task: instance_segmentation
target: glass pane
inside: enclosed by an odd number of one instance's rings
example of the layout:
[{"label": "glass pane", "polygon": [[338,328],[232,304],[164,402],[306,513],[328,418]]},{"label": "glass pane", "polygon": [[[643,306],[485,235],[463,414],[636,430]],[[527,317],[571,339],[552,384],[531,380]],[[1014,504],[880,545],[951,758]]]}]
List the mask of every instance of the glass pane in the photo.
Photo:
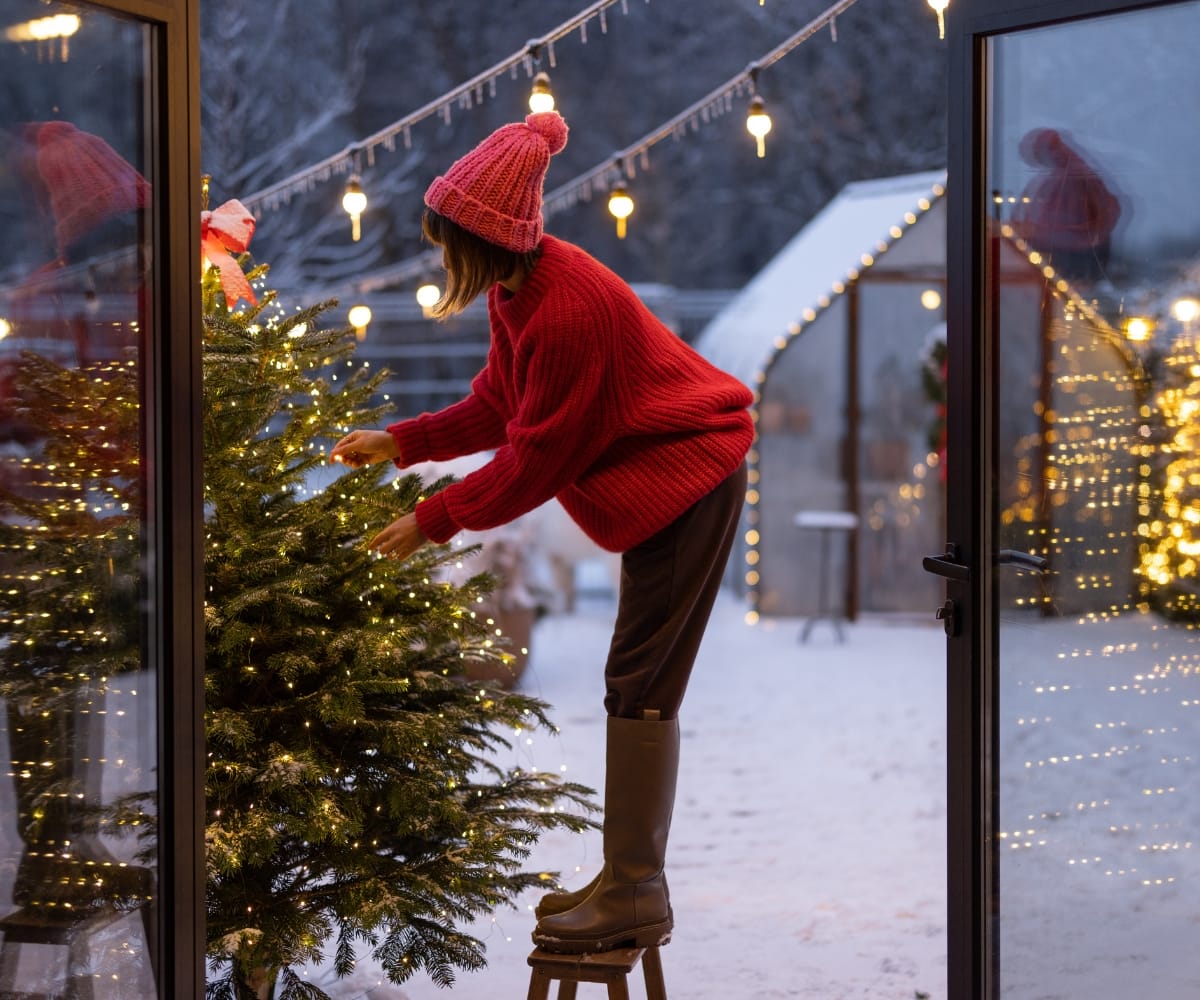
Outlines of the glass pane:
[{"label": "glass pane", "polygon": [[0,591],[0,752],[9,763],[0,785],[0,991],[45,996],[153,997],[157,789],[155,661],[151,658],[151,580],[156,560],[150,545],[143,388],[148,340],[151,188],[147,175],[148,34],[145,27],[84,5],[0,0]]},{"label": "glass pane", "polygon": [[988,148],[988,320],[996,337],[996,592],[999,605],[998,744],[998,870],[999,995],[1081,1000],[1135,996],[1200,996],[1200,968],[1194,949],[1200,870],[1200,455],[1200,320],[1200,104],[1200,4],[1189,2],[1016,33],[991,40]]},{"label": "glass pane", "polygon": [[[850,509],[843,458],[847,428],[843,420],[818,418],[824,414],[845,414],[847,385],[846,301],[843,297],[833,302],[823,316],[776,357],[768,378],[763,382],[758,431],[758,464],[762,483],[787,483],[787,488],[764,491],[759,503],[757,529],[766,543],[761,546],[758,561],[759,610],[766,615],[814,615],[827,594],[836,595],[839,609],[845,589],[847,531],[837,531],[823,539],[820,532],[800,528],[796,522],[797,512],[840,512]],[[813,572],[817,545],[829,546],[824,555],[828,562],[823,573]]]}]

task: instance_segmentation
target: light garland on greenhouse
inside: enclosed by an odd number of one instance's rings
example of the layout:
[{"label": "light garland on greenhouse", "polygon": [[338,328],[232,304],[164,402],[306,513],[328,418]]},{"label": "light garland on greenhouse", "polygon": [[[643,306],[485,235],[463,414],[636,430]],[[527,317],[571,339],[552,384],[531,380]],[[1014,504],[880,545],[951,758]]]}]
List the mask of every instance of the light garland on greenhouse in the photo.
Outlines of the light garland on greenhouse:
[{"label": "light garland on greenhouse", "polygon": [[[759,566],[762,554],[759,527],[761,517],[759,509],[761,476],[758,428],[761,416],[762,389],[771,370],[789,345],[826,311],[837,297],[843,294],[919,220],[945,192],[944,184],[936,183],[931,187],[929,196],[921,197],[914,208],[905,213],[901,224],[890,226],[887,239],[878,241],[872,251],[861,253],[858,266],[849,267],[842,278],[833,282],[828,292],[821,295],[815,304],[804,309],[799,320],[790,324],[785,333],[776,338],[767,357],[753,378],[754,400],[750,411],[756,427],[756,439],[748,455],[748,482],[745,504],[745,529],[744,577],[749,607],[745,617],[746,624],[756,624],[761,616],[759,611],[761,596]],[[921,480],[937,463],[937,455],[932,455],[914,469],[914,475]]]}]

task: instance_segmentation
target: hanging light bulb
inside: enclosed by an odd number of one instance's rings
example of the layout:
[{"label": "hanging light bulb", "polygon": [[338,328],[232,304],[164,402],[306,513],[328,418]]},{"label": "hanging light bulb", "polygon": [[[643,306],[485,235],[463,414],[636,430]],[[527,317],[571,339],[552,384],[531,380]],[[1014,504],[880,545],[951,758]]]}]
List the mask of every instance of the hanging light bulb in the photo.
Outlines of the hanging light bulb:
[{"label": "hanging light bulb", "polygon": [[1190,297],[1177,299],[1172,305],[1172,313],[1177,320],[1187,325],[1200,316],[1200,301]]},{"label": "hanging light bulb", "polygon": [[7,338],[12,333],[12,324],[6,319],[0,316],[0,340]]},{"label": "hanging light bulb", "polygon": [[617,237],[623,240],[626,236],[626,220],[632,213],[634,209],[634,202],[622,185],[618,185],[612,189],[608,203],[609,212],[617,219]]},{"label": "hanging light bulb", "polygon": [[360,304],[352,307],[348,312],[348,319],[355,331],[357,340],[361,342],[365,339],[367,328],[372,319],[372,312],[368,306]]},{"label": "hanging light bulb", "polygon": [[550,87],[550,78],[546,72],[540,71],[534,77],[528,103],[531,112],[535,113],[553,111],[555,107],[555,100]]},{"label": "hanging light bulb", "polygon": [[757,146],[757,156],[761,158],[765,157],[765,136],[771,131],[772,123],[770,116],[765,112],[764,102],[756,92],[752,98],[746,123],[747,130],[755,138]]},{"label": "hanging light bulb", "polygon": [[342,201],[343,208],[350,215],[352,224],[352,239],[357,242],[361,237],[361,216],[367,206],[367,198],[363,190],[358,175],[352,175],[347,183]]},{"label": "hanging light bulb", "polygon": [[1153,323],[1147,318],[1135,316],[1128,319],[1125,325],[1125,335],[1130,341],[1139,343],[1148,340],[1153,332]]},{"label": "hanging light bulb", "polygon": [[939,38],[944,40],[945,36],[944,13],[949,4],[949,0],[928,0],[929,6],[935,10],[938,18]]},{"label": "hanging light bulb", "polygon": [[52,60],[53,56],[53,45],[55,40],[59,41],[60,58],[63,63],[69,61],[69,40],[80,28],[82,19],[76,14],[57,14],[13,25],[5,29],[4,36],[10,41],[19,42],[34,41],[39,44],[39,58],[44,47]]},{"label": "hanging light bulb", "polygon": [[441,288],[432,281],[426,281],[416,289],[416,300],[421,307],[424,316],[429,317],[433,308],[440,301],[442,294]]}]

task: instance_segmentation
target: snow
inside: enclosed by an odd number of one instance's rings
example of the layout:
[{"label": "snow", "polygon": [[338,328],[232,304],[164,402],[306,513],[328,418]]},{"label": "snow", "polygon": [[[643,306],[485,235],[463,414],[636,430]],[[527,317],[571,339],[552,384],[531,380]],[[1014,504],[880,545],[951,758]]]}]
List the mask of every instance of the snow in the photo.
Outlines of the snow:
[{"label": "snow", "polygon": [[[746,625],[742,601],[724,593],[716,606],[681,713],[681,770],[668,861],[676,926],[673,940],[662,952],[667,995],[692,1000],[766,1000],[785,997],[842,998],[945,996],[946,977],[944,632],[930,623],[878,618],[849,625],[840,644],[828,622],[818,622],[806,643],[798,641],[802,619],[777,619]],[[572,613],[548,615],[537,624],[521,689],[550,703],[560,735],[540,734],[516,752],[523,765],[558,770],[597,789],[603,788],[604,721],[602,667],[615,611],[611,598],[581,599]],[[514,999],[527,995],[535,893],[504,910],[471,929],[487,943],[487,968],[463,973],[449,992],[420,975],[402,986],[391,985],[367,962],[348,980],[338,981],[326,970],[313,970],[312,979],[338,1000]],[[600,833],[578,834],[547,834],[534,849],[531,867],[560,871],[568,889],[588,882],[601,859]],[[639,972],[629,977],[632,998],[645,997]],[[582,985],[580,998],[605,995],[600,985]]]}]

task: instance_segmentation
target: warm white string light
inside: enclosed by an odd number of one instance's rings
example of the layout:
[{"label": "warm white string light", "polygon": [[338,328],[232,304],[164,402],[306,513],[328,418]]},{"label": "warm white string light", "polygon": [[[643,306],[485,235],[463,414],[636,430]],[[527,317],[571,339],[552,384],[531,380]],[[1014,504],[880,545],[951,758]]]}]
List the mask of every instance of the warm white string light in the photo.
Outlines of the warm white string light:
[{"label": "warm white string light", "polygon": [[372,310],[364,304],[358,304],[349,309],[347,319],[355,331],[357,340],[361,341],[365,339],[367,328],[372,319]]},{"label": "warm white string light", "polygon": [[[678,138],[732,109],[732,96],[746,89],[757,71],[770,66],[828,25],[833,33],[837,17],[852,6],[857,0],[839,0],[763,57],[607,161],[583,173],[552,191],[544,200],[543,213],[546,218],[583,200],[590,200],[595,189],[610,190],[622,172],[616,165],[624,161],[626,177],[635,177],[635,158],[648,167],[648,150],[668,137]],[[480,84],[499,75],[494,67],[374,135],[301,172],[238,200],[257,215],[288,200],[293,194],[308,190],[338,173],[358,170],[364,150],[370,158],[379,144],[386,145],[399,133]],[[440,262],[440,251],[432,250],[376,270],[346,283],[361,293],[376,291],[420,278]],[[547,47],[551,66],[555,66],[552,42],[578,27],[585,33],[586,23],[619,0],[603,0],[592,5],[518,54],[497,65],[506,69],[527,60],[529,74],[533,76],[534,52]],[[621,0],[623,11],[627,11],[627,0]]]},{"label": "warm white string light", "polygon": [[[832,26],[838,16],[851,7],[857,0],[839,0],[765,55],[697,101],[604,162],[584,172],[545,195],[543,203],[543,217],[548,218],[559,211],[574,207],[580,200],[589,201],[596,190],[609,191],[636,175],[635,163],[640,161],[647,168],[649,150],[667,138],[680,138],[716,117],[733,109],[733,96],[754,87],[759,72],[777,62],[827,25]],[[361,276],[350,283],[359,292],[374,291],[418,278],[432,265],[440,261],[440,251],[426,251],[419,255]]]},{"label": "warm white string light", "polygon": [[757,156],[761,158],[765,157],[765,136],[770,132],[772,125],[771,117],[766,113],[764,103],[761,97],[755,92],[750,104],[746,125],[749,132],[756,140]]},{"label": "warm white string light", "polygon": [[949,0],[928,0],[929,6],[934,9],[937,15],[940,40],[945,38],[945,24],[944,13],[949,4]]},{"label": "warm white string light", "polygon": [[607,32],[606,10],[619,2],[623,13],[628,13],[628,0],[597,0],[574,16],[542,36],[527,43],[525,47],[449,91],[382,129],[305,169],[240,199],[243,205],[257,214],[285,203],[293,196],[313,189],[317,184],[358,169],[358,164],[365,158],[367,165],[373,165],[376,150],[382,147],[389,152],[395,151],[397,137],[401,138],[406,149],[411,147],[411,127],[436,114],[449,124],[454,106],[468,109],[495,95],[496,81],[507,72],[515,79],[518,69],[523,67],[528,77],[535,77],[535,67],[544,51],[551,69],[555,66],[554,43],[578,29],[582,42],[586,44],[588,23],[598,18],[602,34]]},{"label": "warm white string light", "polygon": [[534,78],[528,103],[531,113],[539,113],[553,111],[556,105],[555,99],[551,89],[549,75],[544,71],[539,71]]},{"label": "warm white string light", "polygon": [[350,215],[352,226],[352,240],[356,242],[361,239],[361,217],[367,206],[367,198],[363,190],[358,176],[354,175],[348,180],[342,200],[343,209]]},{"label": "warm white string light", "polygon": [[670,119],[626,148],[616,153],[612,159],[584,173],[546,195],[544,202],[544,214],[574,205],[580,199],[589,200],[595,188],[608,190],[620,174],[616,164],[623,164],[625,177],[630,180],[636,175],[635,163],[640,162],[647,167],[649,149],[668,138],[678,138],[732,109],[734,96],[752,89],[757,74],[777,62],[852,6],[857,0],[839,0],[758,60]]},{"label": "warm white string light", "polygon": [[617,185],[612,190],[608,203],[609,212],[617,219],[617,235],[619,239],[625,239],[627,230],[626,221],[634,209],[634,201],[628,194],[623,186]]},{"label": "warm white string light", "polygon": [[424,314],[427,318],[432,316],[432,310],[442,298],[442,289],[433,280],[426,280],[416,290],[415,297]]}]

